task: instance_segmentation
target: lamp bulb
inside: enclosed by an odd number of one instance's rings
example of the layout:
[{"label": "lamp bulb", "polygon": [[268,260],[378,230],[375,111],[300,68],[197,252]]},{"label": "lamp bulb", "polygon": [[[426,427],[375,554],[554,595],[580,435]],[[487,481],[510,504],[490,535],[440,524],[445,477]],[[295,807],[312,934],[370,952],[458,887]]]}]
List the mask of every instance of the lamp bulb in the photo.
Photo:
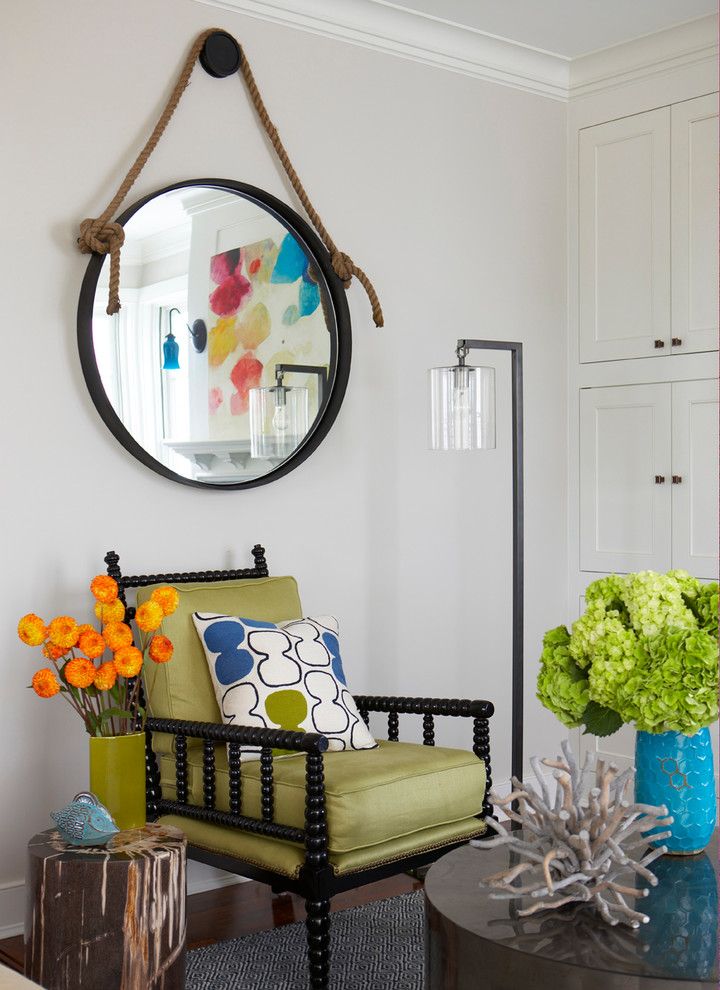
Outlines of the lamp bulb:
[{"label": "lamp bulb", "polygon": [[287,432],[289,424],[288,419],[287,408],[285,404],[277,404],[272,419],[272,425],[276,434],[283,434]]}]

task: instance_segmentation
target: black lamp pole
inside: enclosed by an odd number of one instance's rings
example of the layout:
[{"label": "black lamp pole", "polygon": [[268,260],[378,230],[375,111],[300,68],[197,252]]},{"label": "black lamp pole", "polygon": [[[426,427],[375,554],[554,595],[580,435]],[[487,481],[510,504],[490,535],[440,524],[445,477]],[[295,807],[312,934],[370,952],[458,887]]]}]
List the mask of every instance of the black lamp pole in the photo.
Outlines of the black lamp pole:
[{"label": "black lamp pole", "polygon": [[458,354],[465,350],[485,350],[508,351],[511,356],[512,424],[512,469],[513,541],[512,616],[512,735],[511,773],[522,782],[523,776],[524,669],[524,513],[523,488],[523,376],[522,343],[516,342],[470,339],[458,340]]}]

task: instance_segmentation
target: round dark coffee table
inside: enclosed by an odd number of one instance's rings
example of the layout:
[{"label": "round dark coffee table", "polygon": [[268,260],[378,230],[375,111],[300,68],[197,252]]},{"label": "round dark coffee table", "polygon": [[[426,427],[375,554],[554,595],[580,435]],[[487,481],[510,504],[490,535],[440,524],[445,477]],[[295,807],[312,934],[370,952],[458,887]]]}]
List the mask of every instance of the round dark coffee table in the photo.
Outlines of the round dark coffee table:
[{"label": "round dark coffee table", "polygon": [[[660,882],[640,904],[652,920],[638,929],[607,925],[586,906],[574,906],[518,919],[519,901],[489,899],[489,888],[480,885],[480,880],[509,866],[512,853],[507,846],[486,850],[465,846],[450,853],[431,866],[425,881],[426,921],[426,990],[569,990],[717,990],[718,832],[705,853],[691,857],[663,857],[652,866]],[[526,907],[533,902],[526,898],[519,907]]]}]

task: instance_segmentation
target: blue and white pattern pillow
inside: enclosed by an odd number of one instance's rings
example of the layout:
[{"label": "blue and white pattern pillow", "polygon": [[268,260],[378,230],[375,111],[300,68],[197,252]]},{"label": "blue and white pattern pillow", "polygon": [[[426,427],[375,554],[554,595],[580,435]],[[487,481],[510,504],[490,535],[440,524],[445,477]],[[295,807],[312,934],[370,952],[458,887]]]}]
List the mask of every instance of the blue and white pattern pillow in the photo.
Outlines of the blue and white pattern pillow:
[{"label": "blue and white pattern pillow", "polygon": [[[321,733],[329,739],[329,750],[368,749],[377,745],[359,713],[346,682],[340,653],[338,620],[331,616],[307,618],[276,624],[244,618],[195,612],[193,619],[205,652],[218,703],[225,723]],[[258,748],[242,747],[243,756],[259,754]]]}]

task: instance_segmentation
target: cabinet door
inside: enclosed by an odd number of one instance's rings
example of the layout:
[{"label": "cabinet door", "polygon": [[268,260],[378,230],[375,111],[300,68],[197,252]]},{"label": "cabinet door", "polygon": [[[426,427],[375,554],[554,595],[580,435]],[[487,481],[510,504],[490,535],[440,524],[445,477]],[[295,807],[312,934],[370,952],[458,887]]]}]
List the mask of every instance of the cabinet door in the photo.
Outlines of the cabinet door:
[{"label": "cabinet door", "polygon": [[718,572],[718,475],[717,463],[719,438],[718,421],[718,384],[716,380],[678,382],[672,385],[672,469],[674,482],[672,486],[672,566],[682,568],[699,578],[716,579]]},{"label": "cabinet door", "polygon": [[718,345],[718,104],[716,94],[673,105],[671,118],[672,140],[672,335],[674,352],[714,350]]},{"label": "cabinet door", "polygon": [[[581,130],[579,138],[579,325],[581,362],[643,357],[667,353],[670,345],[670,107],[666,107]],[[662,348],[655,347],[655,340],[662,342]]]},{"label": "cabinet door", "polygon": [[647,569],[665,571],[671,566],[671,386],[667,384],[582,389],[580,395],[580,566],[582,570],[623,573]]}]

